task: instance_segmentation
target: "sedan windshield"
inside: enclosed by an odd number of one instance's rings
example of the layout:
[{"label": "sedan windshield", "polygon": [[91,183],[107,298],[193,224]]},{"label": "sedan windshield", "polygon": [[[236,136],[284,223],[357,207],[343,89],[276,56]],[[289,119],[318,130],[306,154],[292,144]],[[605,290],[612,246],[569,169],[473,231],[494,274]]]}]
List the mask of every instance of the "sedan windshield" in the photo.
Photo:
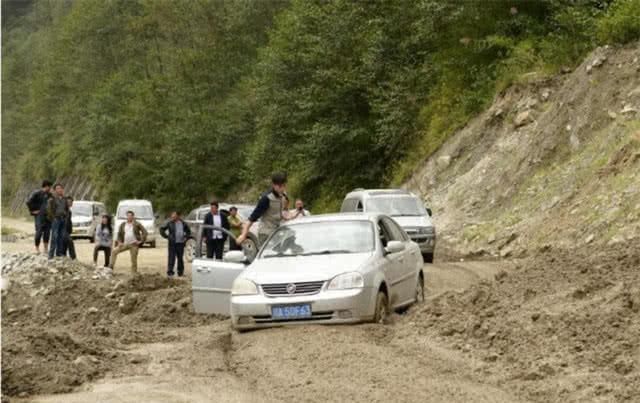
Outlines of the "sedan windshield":
[{"label": "sedan windshield", "polygon": [[87,203],[74,203],[71,208],[73,215],[78,216],[92,216],[92,209],[91,204]]},{"label": "sedan windshield", "polygon": [[138,205],[136,206],[121,206],[118,210],[117,217],[120,219],[126,219],[126,215],[127,211],[133,211],[136,219],[154,219],[153,214],[151,206],[145,205]]},{"label": "sedan windshield", "polygon": [[428,215],[424,207],[418,198],[410,196],[396,197],[375,197],[366,201],[366,210],[369,212],[374,212],[383,213],[392,216],[419,216]]},{"label": "sedan windshield", "polygon": [[281,227],[274,233],[267,243],[261,254],[262,258],[290,256],[302,256],[328,254],[361,253],[374,251],[374,234],[372,222],[364,221],[335,221],[333,222],[314,222]]}]

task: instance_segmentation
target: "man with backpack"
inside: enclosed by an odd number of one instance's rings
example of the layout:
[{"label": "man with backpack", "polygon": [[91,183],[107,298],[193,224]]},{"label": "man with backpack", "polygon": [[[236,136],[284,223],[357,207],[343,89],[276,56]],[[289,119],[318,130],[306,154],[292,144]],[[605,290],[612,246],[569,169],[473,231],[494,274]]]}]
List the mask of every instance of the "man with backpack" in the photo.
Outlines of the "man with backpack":
[{"label": "man with backpack", "polygon": [[51,231],[51,223],[47,217],[47,209],[48,201],[51,196],[51,182],[45,179],[42,183],[42,188],[37,190],[32,193],[26,203],[27,206],[30,213],[34,218],[35,226],[35,245],[36,253],[40,253],[40,244],[42,240],[44,247],[44,251],[47,252],[48,250]]}]

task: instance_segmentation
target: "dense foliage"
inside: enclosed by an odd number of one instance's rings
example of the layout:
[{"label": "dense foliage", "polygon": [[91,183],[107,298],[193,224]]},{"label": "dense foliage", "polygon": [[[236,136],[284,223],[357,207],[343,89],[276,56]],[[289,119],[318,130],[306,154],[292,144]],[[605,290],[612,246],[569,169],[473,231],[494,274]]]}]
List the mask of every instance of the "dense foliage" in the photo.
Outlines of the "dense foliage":
[{"label": "dense foliage", "polygon": [[546,75],[574,62],[599,43],[627,42],[640,37],[639,16],[640,0],[446,2],[441,0],[320,1],[180,0],[3,0],[2,53],[2,156],[3,198],[23,180],[77,174],[91,177],[111,204],[123,197],[150,197],[161,209],[188,208],[213,196],[261,189],[272,170],[285,170],[290,173],[292,192],[314,202],[317,210],[332,208],[345,192],[356,186],[369,187],[400,183],[412,169],[472,116],[486,106],[496,92],[533,71]]}]

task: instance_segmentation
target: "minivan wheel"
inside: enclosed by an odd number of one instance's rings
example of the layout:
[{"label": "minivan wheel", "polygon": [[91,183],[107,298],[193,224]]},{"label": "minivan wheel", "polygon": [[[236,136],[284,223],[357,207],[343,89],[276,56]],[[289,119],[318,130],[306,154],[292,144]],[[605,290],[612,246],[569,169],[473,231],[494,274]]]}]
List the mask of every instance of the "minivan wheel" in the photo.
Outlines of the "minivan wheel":
[{"label": "minivan wheel", "polygon": [[425,263],[433,263],[433,257],[434,259],[433,253],[423,253],[423,259]]},{"label": "minivan wheel", "polygon": [[156,248],[156,241],[152,241],[150,244],[151,249],[152,248]]},{"label": "minivan wheel", "polygon": [[376,302],[375,312],[374,317],[374,323],[384,323],[387,319],[389,315],[388,299],[385,293],[380,290],[377,295]]}]

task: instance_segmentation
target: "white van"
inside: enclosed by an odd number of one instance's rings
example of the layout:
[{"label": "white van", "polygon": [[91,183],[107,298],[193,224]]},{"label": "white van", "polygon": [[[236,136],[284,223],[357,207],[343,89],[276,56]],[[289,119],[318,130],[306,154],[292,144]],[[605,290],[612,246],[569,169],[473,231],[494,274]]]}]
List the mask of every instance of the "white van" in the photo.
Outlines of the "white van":
[{"label": "white van", "polygon": [[131,211],[135,214],[135,219],[144,226],[148,234],[146,241],[152,248],[156,248],[156,237],[157,231],[155,222],[158,217],[154,212],[151,201],[145,200],[132,199],[130,200],[123,200],[119,202],[116,211],[114,222],[114,232],[117,233],[121,224],[126,221],[126,215],[127,211]]},{"label": "white van", "polygon": [[346,195],[341,208],[341,212],[374,212],[386,214],[392,217],[420,247],[425,263],[432,263],[436,242],[436,230],[431,218],[431,211],[425,207],[420,199],[412,193],[403,189],[357,189]]},{"label": "white van", "polygon": [[97,225],[101,222],[102,215],[106,213],[106,208],[103,203],[94,201],[75,200],[71,209],[72,213],[72,229],[71,238],[76,239],[82,238],[89,239],[92,243],[94,240],[95,230]]}]

